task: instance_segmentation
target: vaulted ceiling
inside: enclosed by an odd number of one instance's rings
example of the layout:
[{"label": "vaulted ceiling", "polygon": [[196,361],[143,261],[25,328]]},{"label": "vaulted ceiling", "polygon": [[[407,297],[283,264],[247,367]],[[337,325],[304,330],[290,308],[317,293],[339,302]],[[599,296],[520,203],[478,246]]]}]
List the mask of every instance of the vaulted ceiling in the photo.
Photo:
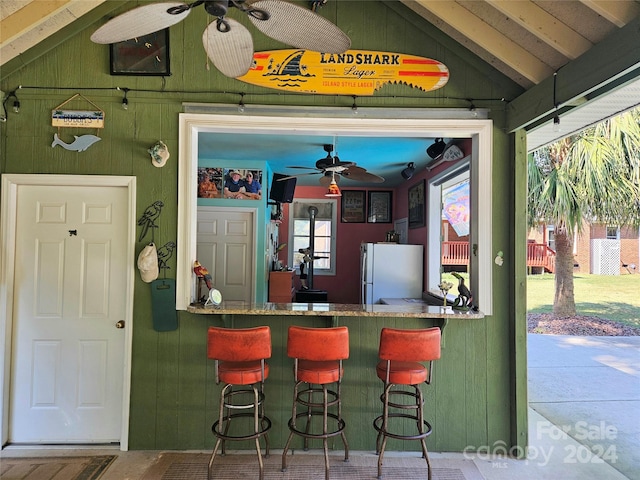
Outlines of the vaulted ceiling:
[{"label": "vaulted ceiling", "polygon": [[460,0],[456,1],[402,0],[403,4],[410,8],[522,86],[528,88],[543,81],[568,62],[577,58],[612,33],[640,15],[640,2],[633,0],[615,0],[611,1],[591,0],[552,1],[546,0]]},{"label": "vaulted ceiling", "polygon": [[[640,1],[633,0],[400,0],[403,4],[462,44],[522,86],[528,88],[541,82],[567,63],[583,54],[616,30],[621,28],[640,15]],[[99,5],[106,0],[1,0],[0,5],[0,66],[38,43],[46,40],[49,36]]]},{"label": "vaulted ceiling", "polygon": [[[528,91],[548,83],[560,69],[593,50],[640,17],[640,0],[400,0],[388,2],[403,5],[438,28],[473,52]],[[0,5],[0,67],[46,39],[82,16],[87,15],[105,0],[1,0]],[[635,80],[597,102],[580,100],[590,104],[581,109],[568,102],[562,113],[563,134],[553,132],[548,116],[528,128],[528,143],[532,146],[539,146],[619,112],[640,104],[640,81]],[[639,45],[620,45],[619,48],[637,49]],[[640,66],[639,60],[633,67],[637,70]],[[113,2],[114,8],[124,2]]]}]

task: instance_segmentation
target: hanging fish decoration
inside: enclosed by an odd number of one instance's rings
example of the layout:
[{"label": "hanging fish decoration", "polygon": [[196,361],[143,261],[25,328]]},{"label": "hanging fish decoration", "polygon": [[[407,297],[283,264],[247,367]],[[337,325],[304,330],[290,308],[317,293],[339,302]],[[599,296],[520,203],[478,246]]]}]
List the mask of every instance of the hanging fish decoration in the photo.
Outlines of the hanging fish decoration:
[{"label": "hanging fish decoration", "polygon": [[65,149],[72,151],[77,151],[79,152],[84,151],[97,142],[101,140],[101,138],[94,135],[90,135],[74,136],[74,141],[70,144],[66,143],[60,139],[56,133],[54,133],[54,140],[51,146],[52,148],[58,145],[62,146]]}]

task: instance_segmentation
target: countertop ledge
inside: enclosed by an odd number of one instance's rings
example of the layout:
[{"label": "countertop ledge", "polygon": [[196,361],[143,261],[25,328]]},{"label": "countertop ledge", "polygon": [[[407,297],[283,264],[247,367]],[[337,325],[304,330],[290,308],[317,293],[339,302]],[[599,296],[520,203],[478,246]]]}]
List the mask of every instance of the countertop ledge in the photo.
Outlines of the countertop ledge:
[{"label": "countertop ledge", "polygon": [[486,316],[478,311],[464,311],[454,310],[450,307],[435,306],[417,303],[410,303],[402,305],[368,304],[367,305],[353,304],[313,303],[269,303],[257,304],[235,301],[224,301],[218,306],[206,306],[202,304],[192,304],[187,307],[187,312],[197,314],[228,315],[232,314],[245,315],[280,315],[330,316],[343,317],[396,317],[419,318],[468,319],[481,319]]}]

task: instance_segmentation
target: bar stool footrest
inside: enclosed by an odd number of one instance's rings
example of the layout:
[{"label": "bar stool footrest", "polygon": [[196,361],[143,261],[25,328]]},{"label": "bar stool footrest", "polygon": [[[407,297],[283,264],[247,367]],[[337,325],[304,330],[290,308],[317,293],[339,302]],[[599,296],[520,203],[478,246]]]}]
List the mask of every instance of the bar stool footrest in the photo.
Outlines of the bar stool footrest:
[{"label": "bar stool footrest", "polygon": [[[419,402],[420,396],[416,393],[410,391],[402,390],[389,390],[387,393],[389,399],[387,403],[388,407],[400,409],[416,409],[421,408],[424,404],[424,398],[421,405]],[[414,403],[406,404],[397,403],[390,401],[392,395],[411,397],[414,401]],[[380,400],[384,405],[385,399],[385,393],[380,394]]]},{"label": "bar stool footrest", "polygon": [[[288,425],[289,429],[296,434],[306,438],[317,439],[330,438],[342,434],[346,425],[345,421],[333,413],[327,413],[327,417],[334,419],[337,423],[337,430],[325,433],[312,433],[297,429],[294,424],[293,418],[289,420]],[[296,414],[296,420],[299,418],[308,418],[308,413],[306,412]],[[311,412],[311,416],[322,417],[324,413],[320,412]]]},{"label": "bar stool footrest", "polygon": [[225,441],[234,441],[249,440],[262,437],[271,429],[272,423],[268,417],[264,416],[259,418],[261,427],[260,431],[245,435],[230,435],[226,433],[220,432],[218,428],[220,424],[229,422],[231,419],[241,417],[247,417],[254,418],[254,414],[249,412],[244,413],[236,413],[223,417],[223,419],[215,421],[212,426],[211,429],[214,435]]},{"label": "bar stool footrest", "polygon": [[[431,434],[432,428],[430,424],[425,420],[422,421],[426,428],[424,432],[413,435],[406,435],[398,434],[382,429],[383,417],[382,415],[376,418],[373,423],[374,428],[382,435],[396,439],[405,440],[422,440]],[[388,419],[395,418],[403,418],[415,421],[419,420],[416,416],[399,413],[389,413],[387,416]]]},{"label": "bar stool footrest", "polygon": [[[324,403],[320,401],[311,401],[311,395],[316,394],[323,394],[323,388],[311,387],[313,388],[308,388],[302,391],[298,391],[296,398],[296,402],[302,405],[313,408],[314,407],[323,408]],[[327,402],[327,408],[338,404],[340,400],[338,395],[335,391],[327,389],[327,394],[330,398]],[[303,396],[307,396],[307,399],[303,398]]]}]

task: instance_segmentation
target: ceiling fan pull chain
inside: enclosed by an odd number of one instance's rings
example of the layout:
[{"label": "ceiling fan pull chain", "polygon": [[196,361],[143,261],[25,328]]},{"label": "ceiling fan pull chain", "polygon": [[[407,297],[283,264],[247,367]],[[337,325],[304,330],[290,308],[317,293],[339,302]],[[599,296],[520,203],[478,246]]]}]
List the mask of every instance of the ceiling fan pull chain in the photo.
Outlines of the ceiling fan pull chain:
[{"label": "ceiling fan pull chain", "polygon": [[183,13],[188,10],[201,4],[204,3],[204,0],[199,0],[189,4],[185,4],[173,7],[171,7],[167,9],[167,13],[171,14],[172,15],[177,15]]},{"label": "ceiling fan pull chain", "polygon": [[223,18],[225,17],[218,17],[216,21],[217,26],[217,30],[222,33],[226,33],[230,31],[230,26],[228,22]]},{"label": "ceiling fan pull chain", "polygon": [[269,20],[270,15],[267,11],[253,7],[253,6],[244,4],[244,1],[238,2],[235,0],[229,0],[232,4],[243,12],[257,20],[264,21]]}]

